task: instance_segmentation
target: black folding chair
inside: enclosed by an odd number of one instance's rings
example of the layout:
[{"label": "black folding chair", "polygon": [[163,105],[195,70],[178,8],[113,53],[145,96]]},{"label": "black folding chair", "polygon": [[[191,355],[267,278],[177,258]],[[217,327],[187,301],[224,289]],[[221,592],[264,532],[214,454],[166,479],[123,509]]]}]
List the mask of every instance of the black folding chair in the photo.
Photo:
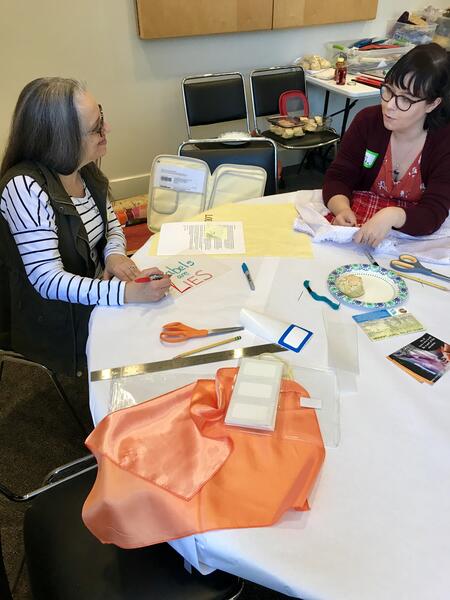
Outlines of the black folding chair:
[{"label": "black folding chair", "polygon": [[243,76],[238,72],[229,72],[225,73],[219,73],[189,76],[184,78],[182,82],[182,90],[188,137],[191,138],[191,126],[210,125],[241,120],[245,120],[245,131],[249,132],[250,128]]},{"label": "black folding chair", "polygon": [[298,90],[306,94],[305,78],[303,68],[296,66],[280,66],[253,70],[250,75],[250,82],[255,131],[259,134],[274,140],[279,147],[289,150],[306,150],[305,154],[299,168],[300,171],[309,151],[317,149],[336,147],[340,137],[332,128],[326,128],[320,131],[307,133],[303,136],[286,139],[274,133],[268,129],[264,129],[267,125],[266,121],[261,132],[260,124],[261,118],[279,114],[279,99],[282,93],[293,90]]},{"label": "black folding chair", "polygon": [[275,142],[269,138],[255,137],[244,141],[240,139],[223,141],[217,139],[191,140],[182,143],[177,151],[180,156],[187,156],[204,160],[209,166],[211,173],[221,164],[235,164],[259,166],[265,169],[267,173],[267,178],[264,195],[272,195],[277,193],[277,148]]},{"label": "black folding chair", "polygon": [[[54,471],[47,477],[42,487],[24,495],[18,495],[0,483],[0,492],[10,500],[17,502],[33,501],[25,514],[24,527],[25,557],[34,600],[167,600],[222,600],[239,598],[244,583],[238,578],[220,571],[204,576],[195,571],[191,574],[185,569],[182,557],[167,544],[159,544],[134,550],[124,550],[112,545],[103,545],[84,526],[81,517],[82,506],[95,480],[96,464],[93,456],[89,455]],[[11,600],[8,590],[3,561],[0,560],[0,588],[2,599]]]}]

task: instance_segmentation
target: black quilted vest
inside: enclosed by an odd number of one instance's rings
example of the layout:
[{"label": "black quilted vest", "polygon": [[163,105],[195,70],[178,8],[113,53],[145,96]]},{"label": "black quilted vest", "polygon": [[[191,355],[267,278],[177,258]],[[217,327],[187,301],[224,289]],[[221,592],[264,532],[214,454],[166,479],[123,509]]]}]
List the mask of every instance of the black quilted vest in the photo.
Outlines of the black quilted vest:
[{"label": "black quilted vest", "polygon": [[[48,300],[41,297],[28,280],[22,260],[13,237],[5,220],[0,213],[0,349],[9,349],[24,355],[28,359],[41,363],[58,373],[73,375],[86,369],[86,346],[89,318],[93,307],[56,300]],[[45,191],[54,210],[58,234],[58,245],[65,271],[83,276],[94,277],[95,265],[91,258],[86,230],[70,198],[64,189],[56,173],[37,163],[23,162],[10,169],[0,181],[0,196],[10,179],[16,176],[27,175],[34,179]],[[106,228],[106,200],[108,188],[107,180],[99,176],[94,165],[90,164],[81,169],[81,174],[99,210]],[[105,235],[96,246],[101,260],[106,240]]]}]

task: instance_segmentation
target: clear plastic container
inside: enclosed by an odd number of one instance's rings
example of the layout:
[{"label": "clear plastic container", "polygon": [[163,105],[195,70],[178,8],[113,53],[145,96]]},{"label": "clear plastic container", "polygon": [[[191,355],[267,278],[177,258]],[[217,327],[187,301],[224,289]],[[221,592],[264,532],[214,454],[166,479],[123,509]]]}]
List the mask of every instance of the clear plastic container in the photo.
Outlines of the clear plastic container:
[{"label": "clear plastic container", "polygon": [[338,56],[344,54],[347,58],[348,72],[351,73],[365,72],[370,70],[383,69],[387,70],[404,54],[414,47],[410,44],[402,45],[395,48],[391,48],[375,50],[360,50],[351,46],[358,40],[346,40],[335,42],[331,41],[325,44],[327,57],[334,65]]},{"label": "clear plastic container", "polygon": [[331,41],[325,44],[326,56],[334,66],[337,57],[341,54],[345,54],[348,61],[353,60],[359,60],[365,57],[375,59],[380,59],[394,55],[401,55],[409,51],[414,46],[410,45],[400,45],[396,48],[392,48],[373,50],[362,50],[352,47],[354,43],[358,41],[357,39],[352,39],[354,40]]},{"label": "clear plastic container", "polygon": [[351,40],[332,41],[325,43],[325,54],[327,59],[334,65],[336,61],[337,56],[342,53],[346,53],[347,55],[349,49],[357,40],[353,39]]},{"label": "clear plastic container", "polygon": [[405,43],[416,45],[426,44],[431,42],[436,28],[436,23],[424,25],[416,25],[394,22],[388,32],[392,39]]},{"label": "clear plastic container", "polygon": [[447,50],[450,50],[450,18],[446,17],[440,17],[437,21],[436,29],[433,36],[432,41],[437,43],[441,46]]}]

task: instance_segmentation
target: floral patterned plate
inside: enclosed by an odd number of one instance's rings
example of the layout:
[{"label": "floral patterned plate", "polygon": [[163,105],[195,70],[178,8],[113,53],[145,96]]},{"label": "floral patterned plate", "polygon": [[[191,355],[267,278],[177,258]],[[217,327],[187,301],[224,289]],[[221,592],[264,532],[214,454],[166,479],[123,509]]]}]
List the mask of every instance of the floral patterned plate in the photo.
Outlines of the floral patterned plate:
[{"label": "floral patterned plate", "polygon": [[[357,308],[366,309],[389,308],[397,307],[407,299],[408,295],[408,289],[403,279],[392,271],[372,264],[349,264],[338,267],[330,273],[327,280],[328,287],[332,295],[342,303]],[[351,298],[339,290],[336,284],[338,278],[344,275],[356,275],[362,278],[365,291],[363,295],[357,298]]]}]

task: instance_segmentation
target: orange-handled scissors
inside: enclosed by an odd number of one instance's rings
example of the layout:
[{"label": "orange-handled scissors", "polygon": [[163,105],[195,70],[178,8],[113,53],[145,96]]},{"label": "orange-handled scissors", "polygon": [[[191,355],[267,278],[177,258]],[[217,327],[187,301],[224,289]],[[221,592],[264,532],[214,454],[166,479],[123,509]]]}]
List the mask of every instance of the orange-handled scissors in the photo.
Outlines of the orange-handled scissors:
[{"label": "orange-handled scissors", "polygon": [[420,262],[415,256],[407,254],[401,254],[398,259],[390,261],[390,266],[395,270],[407,273],[416,272],[439,278],[440,278],[446,281],[450,281],[450,277],[440,273],[438,273],[424,266]]},{"label": "orange-handled scissors", "polygon": [[188,326],[180,322],[173,322],[163,325],[162,331],[160,335],[160,340],[169,343],[176,343],[185,341],[192,338],[203,337],[225,333],[240,331],[244,329],[242,326],[211,329],[196,329]]}]

